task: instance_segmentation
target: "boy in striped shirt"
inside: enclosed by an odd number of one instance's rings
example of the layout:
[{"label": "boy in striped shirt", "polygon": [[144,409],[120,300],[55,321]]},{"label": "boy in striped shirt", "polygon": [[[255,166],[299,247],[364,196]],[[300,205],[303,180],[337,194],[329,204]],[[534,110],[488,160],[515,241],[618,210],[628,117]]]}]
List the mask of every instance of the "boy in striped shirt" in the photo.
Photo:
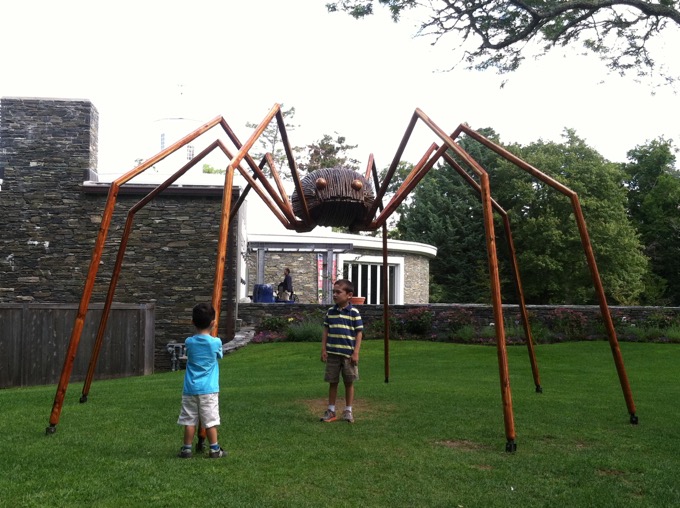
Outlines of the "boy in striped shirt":
[{"label": "boy in striped shirt", "polygon": [[358,368],[359,354],[363,332],[363,323],[360,313],[350,302],[354,289],[352,282],[346,279],[341,279],[335,282],[333,289],[333,297],[335,305],[328,310],[323,324],[324,328],[322,339],[321,361],[326,363],[325,375],[324,380],[329,383],[329,393],[328,408],[320,419],[323,423],[337,420],[335,406],[340,375],[342,374],[345,390],[345,409],[343,413],[343,420],[350,423],[354,422],[352,407],[354,396],[354,382],[359,379]]}]

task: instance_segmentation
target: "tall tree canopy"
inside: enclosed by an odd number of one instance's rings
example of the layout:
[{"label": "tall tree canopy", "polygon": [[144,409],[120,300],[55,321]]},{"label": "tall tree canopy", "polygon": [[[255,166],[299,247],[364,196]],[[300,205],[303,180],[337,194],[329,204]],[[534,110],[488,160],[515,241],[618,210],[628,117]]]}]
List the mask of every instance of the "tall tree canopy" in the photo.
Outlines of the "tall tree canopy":
[{"label": "tall tree canopy", "polygon": [[[396,235],[400,239],[421,242],[437,246],[438,254],[430,263],[430,301],[435,302],[458,302],[479,303],[491,301],[487,272],[484,230],[479,199],[459,175],[449,165],[441,165],[432,169],[414,190],[409,203],[400,207]],[[399,175],[403,181],[405,175]]]},{"label": "tall tree canopy", "polygon": [[680,305],[680,270],[678,264],[680,257],[680,171],[674,168],[676,159],[671,142],[663,139],[658,139],[637,147],[627,153],[629,162],[623,165],[627,178],[629,214],[640,235],[645,246],[645,253],[650,258],[653,275],[647,282],[645,303],[669,305]]},{"label": "tall tree canopy", "polygon": [[[276,119],[269,123],[257,141],[257,145],[259,149],[253,148],[251,155],[258,165],[266,153],[270,153],[279,174],[284,178],[292,178],[288,165],[287,157],[281,140],[281,136]],[[294,131],[297,125],[291,123],[296,113],[294,107],[285,109],[283,104],[281,104],[281,112],[284,119],[284,123],[287,133]],[[257,123],[247,122],[246,127],[253,129],[259,126]],[[269,175],[269,168],[265,165],[264,170],[265,174]]]},{"label": "tall tree canopy", "polygon": [[[538,141],[523,147],[515,146],[509,148],[521,158],[571,189],[578,194],[604,288],[609,300],[619,304],[634,304],[639,302],[644,288],[643,280],[649,269],[647,258],[643,255],[641,243],[627,215],[626,191],[623,185],[624,176],[618,165],[607,161],[572,130],[566,129],[562,143]],[[528,298],[541,303],[596,303],[594,290],[570,201],[567,197],[503,161],[491,173],[492,192],[510,215],[525,292]]]},{"label": "tall tree canopy", "polygon": [[[520,169],[482,148],[475,141],[463,138],[460,144],[489,172],[492,195],[509,214],[524,291],[528,302],[538,304],[582,304],[595,302],[594,290],[569,198],[538,181]],[[578,193],[605,290],[611,301],[621,304],[631,304],[639,301],[648,264],[637,235],[626,214],[626,191],[622,184],[624,175],[618,165],[608,162],[572,131],[566,130],[564,143],[538,141],[527,146],[511,145],[510,150],[526,161]],[[398,227],[403,239],[430,243],[438,246],[438,256],[431,266],[435,292],[444,293],[444,302],[485,301],[489,295],[486,256],[479,199],[453,170],[442,168],[431,171],[415,190],[412,204],[403,211]],[[513,301],[515,294],[504,240],[498,239],[504,300]],[[493,131],[485,129],[486,136],[495,139]],[[502,236],[502,227],[497,223],[496,234]]]},{"label": "tall tree canopy", "polygon": [[306,172],[324,168],[344,167],[353,169],[357,169],[359,162],[349,154],[357,145],[348,145],[345,137],[335,133],[336,137],[326,134],[319,140],[310,144],[303,148],[297,148],[295,150],[303,153],[304,160],[298,164],[300,170]]},{"label": "tall tree canopy", "polygon": [[659,69],[650,51],[649,42],[666,29],[680,27],[679,0],[644,1],[640,0],[511,0],[507,1],[489,0],[433,0],[425,4],[416,0],[343,0],[326,3],[329,12],[343,10],[357,19],[373,14],[373,5],[377,3],[387,7],[396,22],[405,10],[417,8],[424,18],[420,23],[418,35],[432,36],[436,42],[448,35],[457,36],[456,46],[467,49],[463,56],[468,68],[480,69],[495,68],[501,73],[515,71],[527,54],[527,42],[535,42],[541,55],[555,47],[580,44],[586,51],[597,54],[610,69],[624,74],[631,70],[639,76],[650,75],[654,69],[666,81],[672,81],[677,77],[664,74],[664,69]]}]

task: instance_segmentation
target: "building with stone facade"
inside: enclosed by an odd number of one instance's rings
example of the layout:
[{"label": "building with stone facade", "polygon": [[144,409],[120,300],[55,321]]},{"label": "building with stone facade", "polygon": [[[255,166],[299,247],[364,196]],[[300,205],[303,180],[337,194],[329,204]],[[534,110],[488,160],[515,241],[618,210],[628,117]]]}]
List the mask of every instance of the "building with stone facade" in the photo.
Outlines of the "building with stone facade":
[{"label": "building with stone facade", "polygon": [[[89,100],[4,97],[0,101],[0,295],[0,304],[77,304],[81,298],[111,183],[100,181],[98,173],[98,111]],[[155,304],[154,365],[160,370],[170,367],[166,343],[183,339],[192,332],[190,312],[194,304],[212,298],[223,189],[221,185],[172,185],[136,213],[113,301],[124,304]],[[295,289],[301,303],[330,302],[329,282],[342,275],[354,280],[359,294],[367,298],[367,303],[380,303],[380,272],[382,239],[324,231],[306,234],[280,233],[247,235],[244,212],[230,226],[219,335],[226,341],[233,338],[239,303],[247,299],[256,284],[277,284],[282,278],[283,267],[292,269]],[[429,259],[436,255],[436,248],[418,243],[389,241],[390,303],[428,303]],[[128,211],[158,185],[150,183],[126,183],[119,190],[91,300],[92,305],[105,300]],[[241,194],[241,188],[232,188],[232,203]],[[68,337],[55,337],[54,341],[68,341]]]},{"label": "building with stone facade", "polygon": [[[282,281],[284,268],[289,268],[293,277],[293,287],[300,303],[332,303],[330,288],[332,282],[339,278],[347,278],[355,284],[355,296],[366,297],[366,304],[383,304],[381,288],[383,259],[382,248],[382,238],[362,235],[336,233],[327,228],[318,228],[310,233],[248,234],[248,287],[252,288],[257,284],[271,284],[275,288]],[[415,242],[388,240],[388,304],[429,304],[429,260],[436,255],[436,247]]]},{"label": "building with stone facade", "polygon": [[[97,171],[98,137],[98,111],[89,100],[2,97],[0,101],[0,176],[3,180],[0,201],[0,303],[18,304],[78,303],[81,298],[93,250],[99,231],[110,184],[99,180]],[[216,186],[171,186],[136,214],[124,259],[114,301],[121,303],[153,303],[155,307],[155,368],[169,368],[170,361],[166,348],[168,342],[182,340],[192,332],[191,309],[198,301],[211,301],[223,189]],[[91,299],[91,303],[102,303],[105,299],[128,211],[157,186],[149,184],[125,184],[120,189]],[[226,341],[233,337],[241,277],[236,276],[243,258],[237,254],[239,245],[245,246],[242,221],[238,218],[230,227],[219,335]],[[6,328],[0,331],[0,343],[7,339]],[[239,196],[239,188],[233,188],[232,201]],[[68,341],[69,337],[53,337],[56,342]]]}]

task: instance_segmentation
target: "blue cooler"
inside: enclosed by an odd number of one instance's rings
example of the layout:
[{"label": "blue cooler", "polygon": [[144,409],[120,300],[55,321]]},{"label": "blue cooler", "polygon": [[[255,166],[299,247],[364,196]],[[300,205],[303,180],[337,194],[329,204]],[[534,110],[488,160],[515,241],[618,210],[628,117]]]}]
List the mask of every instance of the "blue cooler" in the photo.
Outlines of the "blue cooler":
[{"label": "blue cooler", "polygon": [[253,303],[274,303],[273,285],[269,284],[257,284],[254,286],[253,297]]}]

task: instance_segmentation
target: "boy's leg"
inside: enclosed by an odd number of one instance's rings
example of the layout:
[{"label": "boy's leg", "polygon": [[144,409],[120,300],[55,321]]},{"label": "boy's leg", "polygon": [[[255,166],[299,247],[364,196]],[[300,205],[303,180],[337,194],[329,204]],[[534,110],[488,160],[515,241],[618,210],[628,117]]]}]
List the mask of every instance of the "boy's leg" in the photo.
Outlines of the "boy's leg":
[{"label": "boy's leg", "polygon": [[191,446],[194,438],[195,432],[196,427],[192,425],[186,425],[184,429],[184,445],[187,446]]},{"label": "boy's leg", "polygon": [[182,395],[182,405],[179,417],[177,423],[184,427],[183,445],[179,455],[180,458],[191,458],[192,454],[191,449],[196,430],[196,425],[198,422],[198,399],[194,396]]},{"label": "boy's leg", "polygon": [[193,438],[195,433],[195,426],[191,425],[184,425],[184,437],[183,441],[184,443],[178,455],[179,458],[188,459],[192,457],[192,450],[191,450]]},{"label": "boy's leg", "polygon": [[337,398],[338,386],[338,382],[334,383],[329,383],[329,406],[335,406]]},{"label": "boy's leg", "polygon": [[210,445],[209,457],[212,459],[215,458],[221,458],[227,456],[227,452],[220,447],[218,443],[217,425],[206,429],[207,438],[208,438]]},{"label": "boy's leg", "polygon": [[208,429],[206,429],[206,434],[210,445],[216,445],[218,442],[218,438],[217,427],[215,426]]},{"label": "boy's leg", "polygon": [[328,408],[320,419],[320,421],[325,422],[332,422],[336,420],[336,410],[335,405],[337,397],[338,386],[339,382],[330,382],[329,385],[329,389]]},{"label": "boy's leg", "polygon": [[352,408],[354,396],[354,387],[353,382],[345,381],[345,407],[342,418],[345,422],[354,423],[354,420]]},{"label": "boy's leg", "polygon": [[210,446],[209,453],[209,458],[219,458],[224,457],[228,454],[219,446],[217,427],[220,423],[219,406],[219,392],[199,396],[200,404],[200,418],[201,424],[205,426],[205,433]]},{"label": "boy's leg", "polygon": [[350,407],[353,405],[354,393],[354,389],[353,382],[345,382],[345,398],[346,402],[345,405]]},{"label": "boy's leg", "polygon": [[343,380],[345,388],[345,409],[343,412],[343,420],[353,424],[354,420],[352,408],[355,394],[354,387],[354,382],[359,379],[359,374],[357,365],[352,363],[350,359],[347,359],[343,364]]}]

